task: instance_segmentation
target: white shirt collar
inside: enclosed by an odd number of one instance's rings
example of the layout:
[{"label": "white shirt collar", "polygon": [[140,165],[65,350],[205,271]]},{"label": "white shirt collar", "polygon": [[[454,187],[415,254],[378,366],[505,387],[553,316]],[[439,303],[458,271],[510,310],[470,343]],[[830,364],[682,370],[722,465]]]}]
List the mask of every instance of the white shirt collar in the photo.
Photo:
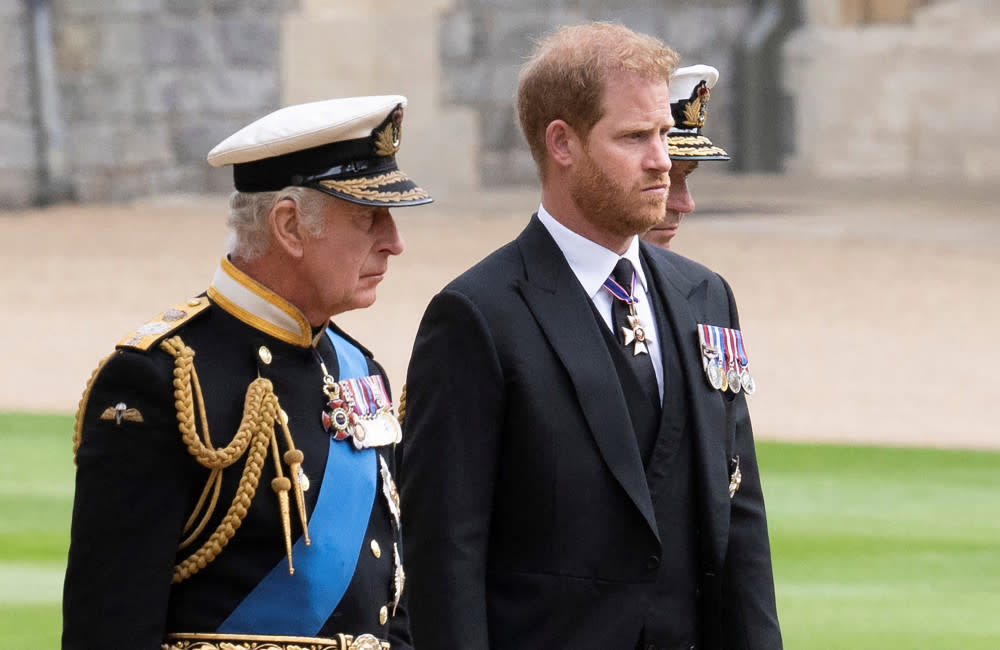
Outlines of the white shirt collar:
[{"label": "white shirt collar", "polygon": [[544,205],[539,205],[538,217],[562,252],[572,270],[580,282],[588,296],[593,299],[601,290],[603,283],[611,274],[619,259],[623,257],[631,262],[635,270],[638,281],[645,293],[647,289],[647,281],[640,261],[639,250],[639,238],[634,235],[625,254],[620,255],[582,236],[563,225],[545,209]]}]

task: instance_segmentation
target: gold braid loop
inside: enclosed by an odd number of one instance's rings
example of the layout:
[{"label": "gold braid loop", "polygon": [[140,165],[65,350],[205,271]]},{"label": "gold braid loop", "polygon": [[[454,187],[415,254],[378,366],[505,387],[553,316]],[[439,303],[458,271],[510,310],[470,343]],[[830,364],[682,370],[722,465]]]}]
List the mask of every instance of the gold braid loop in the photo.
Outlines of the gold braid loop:
[{"label": "gold braid loop", "polygon": [[407,387],[405,383],[402,388],[397,407],[397,415],[399,423],[402,427],[404,419],[406,408],[406,397]]},{"label": "gold braid loop", "polygon": [[255,495],[267,450],[270,435],[264,433],[256,436],[251,447],[238,487],[237,492],[225,516],[216,529],[200,548],[175,567],[172,582],[178,583],[190,577],[213,561],[236,533],[246,515]]},{"label": "gold braid loop", "polygon": [[76,411],[72,447],[74,462],[76,465],[76,456],[82,441],[82,436],[83,420],[91,391],[94,383],[97,377],[106,364],[110,361],[114,354],[112,353],[104,358],[95,369],[87,382]]},{"label": "gold braid loop", "polygon": [[[219,472],[246,454],[247,458],[234,498],[225,516],[211,536],[191,555],[175,567],[172,582],[178,583],[190,577],[213,561],[232,538],[246,516],[256,492],[269,447],[275,438],[274,424],[280,421],[281,410],[271,382],[259,377],[251,383],[246,392],[243,415],[238,431],[229,445],[222,449],[212,448],[204,410],[204,400],[193,364],[194,351],[176,336],[162,342],[160,348],[175,357],[174,378],[173,382],[178,428],[190,454],[203,466],[211,470],[208,483],[219,481]],[[199,411],[204,440],[198,438],[194,401],[196,397],[201,407]],[[215,502],[214,497],[196,532],[202,529],[214,510]],[[189,528],[204,501],[203,497],[188,523]],[[194,536],[189,536],[183,545],[189,544]]]},{"label": "gold braid loop", "polygon": [[[161,343],[161,348],[175,357],[175,367],[173,373],[174,396],[179,430],[189,452],[203,466],[209,469],[224,468],[231,465],[244,455],[254,432],[247,426],[246,416],[242,421],[237,433],[226,447],[216,450],[198,438],[193,393],[197,392],[197,398],[200,404],[204,404],[200,387],[193,365],[194,350],[184,345],[180,337],[175,336]],[[266,395],[273,395],[273,386],[268,379],[258,378],[248,386],[245,402],[244,415],[250,409],[258,411]],[[202,423],[205,440],[210,440],[207,425],[202,411]]]},{"label": "gold braid loop", "polygon": [[[179,545],[177,550],[183,550],[189,546],[201,535],[216,507],[221,489],[222,479],[222,470],[212,470],[200,497],[183,529],[183,533],[188,534],[187,538],[183,539]],[[192,532],[192,529],[200,512],[204,512],[202,518]],[[207,507],[204,503],[211,493],[211,499]]]}]

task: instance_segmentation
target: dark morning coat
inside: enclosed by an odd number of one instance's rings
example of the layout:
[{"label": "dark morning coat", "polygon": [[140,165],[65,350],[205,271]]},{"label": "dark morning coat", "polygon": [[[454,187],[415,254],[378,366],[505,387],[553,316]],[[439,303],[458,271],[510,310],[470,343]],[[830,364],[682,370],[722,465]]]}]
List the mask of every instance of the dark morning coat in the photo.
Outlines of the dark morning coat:
[{"label": "dark morning coat", "polygon": [[[660,560],[672,552],[672,535],[656,519],[673,495],[648,487],[620,383],[588,297],[544,226],[535,217],[519,236],[448,285],[430,302],[418,332],[408,372],[401,473],[408,600],[415,647],[436,650],[565,648],[631,650],[639,638],[656,585]],[[658,327],[674,327],[687,402],[700,548],[697,575],[702,602],[704,647],[718,650],[781,648],[763,498],[745,396],[713,390],[704,377],[695,325],[702,323],[739,328],[736,306],[728,284],[715,273],[676,254],[641,243],[642,261],[670,321]],[[743,485],[730,499],[730,459],[739,455]]]}]

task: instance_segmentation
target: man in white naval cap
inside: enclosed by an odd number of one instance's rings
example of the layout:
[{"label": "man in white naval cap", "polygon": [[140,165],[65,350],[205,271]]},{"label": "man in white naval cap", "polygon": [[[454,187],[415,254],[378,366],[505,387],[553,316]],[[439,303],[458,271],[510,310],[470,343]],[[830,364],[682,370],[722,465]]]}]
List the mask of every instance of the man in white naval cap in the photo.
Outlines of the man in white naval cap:
[{"label": "man in white naval cap", "polygon": [[697,168],[700,161],[727,161],[731,159],[724,150],[714,144],[701,131],[706,122],[710,91],[719,79],[718,69],[708,65],[693,65],[677,69],[669,80],[671,111],[676,125],[669,130],[667,138],[672,166],[669,174],[670,184],[664,219],[642,236],[644,240],[667,249],[678,230],[683,217],[696,208],[687,184],[687,179]]},{"label": "man in white naval cap", "polygon": [[63,647],[143,650],[246,647],[375,650],[411,648],[407,616],[400,603],[404,579],[393,451],[400,434],[385,373],[369,351],[330,321],[335,314],[372,305],[390,258],[404,249],[389,208],[430,203],[431,197],[396,166],[406,99],[400,95],[337,99],[287,107],[257,120],[218,144],[207,157],[211,165],[232,165],[236,190],[230,204],[231,243],[206,291],[170,307],[123,338],[90,378],[77,415],[74,442],[77,471],[70,551],[64,591]]}]

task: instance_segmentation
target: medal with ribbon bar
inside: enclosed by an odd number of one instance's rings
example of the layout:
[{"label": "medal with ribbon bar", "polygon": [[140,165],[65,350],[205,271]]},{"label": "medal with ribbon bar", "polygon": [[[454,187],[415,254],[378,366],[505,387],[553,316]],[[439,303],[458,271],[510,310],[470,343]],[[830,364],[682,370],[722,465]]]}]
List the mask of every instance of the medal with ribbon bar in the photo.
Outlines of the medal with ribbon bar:
[{"label": "medal with ribbon bar", "polygon": [[698,324],[699,339],[701,346],[702,359],[707,381],[713,389],[719,390],[722,386],[722,380],[719,365],[719,358],[720,354],[718,348],[713,341],[712,330],[710,325]]},{"label": "medal with ribbon bar", "polygon": [[749,363],[741,330],[699,323],[697,327],[702,362],[707,381],[716,390],[738,393],[742,390],[749,396],[755,392],[755,382],[748,369]]},{"label": "medal with ribbon bar", "polygon": [[716,361],[720,378],[720,385],[719,390],[724,391],[728,391],[728,375],[726,363],[727,354],[726,343],[721,327],[717,326],[709,326],[713,344],[718,353]]},{"label": "medal with ribbon bar", "polygon": [[634,345],[633,355],[648,354],[647,344],[652,342],[652,338],[647,332],[635,311],[635,304],[639,301],[635,296],[636,275],[633,271],[631,279],[631,287],[628,291],[611,277],[607,278],[601,286],[611,294],[614,300],[618,300],[626,304],[629,310],[627,317],[628,326],[621,327],[624,338],[624,346]]},{"label": "medal with ribbon bar", "polygon": [[392,405],[389,399],[381,376],[373,375],[336,381],[328,373],[324,364],[320,362],[324,377],[324,390],[328,401],[321,415],[323,426],[336,440],[350,439],[358,450],[398,443],[401,439],[401,429],[398,420],[392,412]]},{"label": "medal with ribbon bar", "polygon": [[735,330],[727,328],[723,328],[727,344],[727,368],[726,373],[729,390],[734,393],[738,393],[741,389],[740,374],[738,368],[738,358],[736,347]]},{"label": "medal with ribbon bar", "polygon": [[746,394],[751,395],[755,392],[755,382],[748,369],[749,362],[744,346],[742,332],[739,330],[735,330],[738,353],[741,366],[740,378],[743,389]]}]

